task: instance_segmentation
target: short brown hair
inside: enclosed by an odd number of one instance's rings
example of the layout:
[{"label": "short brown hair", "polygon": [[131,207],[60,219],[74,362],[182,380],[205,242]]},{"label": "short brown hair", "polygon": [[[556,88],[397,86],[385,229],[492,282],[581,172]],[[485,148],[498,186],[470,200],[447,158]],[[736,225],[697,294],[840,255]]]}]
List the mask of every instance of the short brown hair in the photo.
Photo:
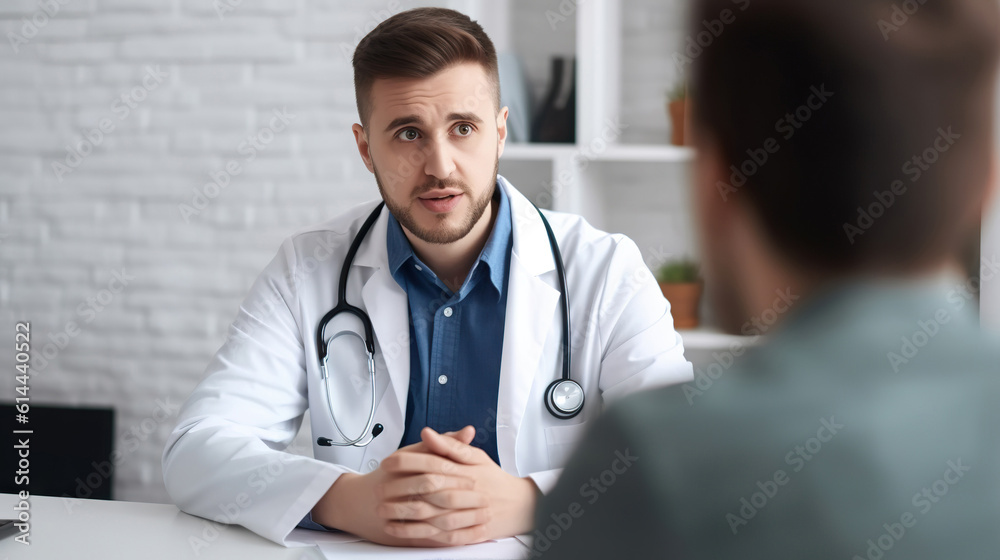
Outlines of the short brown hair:
[{"label": "short brown hair", "polygon": [[500,93],[497,57],[493,43],[479,24],[460,12],[442,8],[417,8],[394,15],[382,22],[359,42],[353,57],[354,79],[359,116],[366,128],[372,111],[371,92],[374,80],[389,78],[426,78],[460,62],[474,62],[482,65],[491,84],[491,93],[496,111],[500,109]]},{"label": "short brown hair", "polygon": [[[913,0],[756,0],[741,11],[731,0],[698,0],[694,14],[692,32],[723,15],[728,24],[693,60],[693,117],[708,143],[718,149],[727,170],[721,192],[745,204],[759,217],[769,242],[791,261],[807,268],[843,273],[874,269],[903,273],[937,263],[965,242],[979,214],[986,189],[993,136],[993,92],[998,50],[998,9],[994,0],[944,0],[924,3]],[[811,108],[801,111],[794,127],[786,119],[809,101]],[[938,147],[955,146],[948,152],[930,153]],[[735,173],[743,164],[749,173],[741,177]]]}]

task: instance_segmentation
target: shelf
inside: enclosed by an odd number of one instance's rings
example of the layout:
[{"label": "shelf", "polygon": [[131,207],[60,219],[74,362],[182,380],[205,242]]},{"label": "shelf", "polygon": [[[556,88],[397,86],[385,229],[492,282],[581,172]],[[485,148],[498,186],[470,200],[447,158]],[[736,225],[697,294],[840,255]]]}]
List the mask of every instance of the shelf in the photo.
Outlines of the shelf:
[{"label": "shelf", "polygon": [[562,157],[574,157],[590,161],[609,162],[649,162],[680,163],[692,161],[695,153],[693,148],[668,145],[612,145],[600,150],[573,144],[512,143],[505,146],[502,158],[509,161],[539,161],[552,160]]},{"label": "shelf", "polygon": [[550,160],[571,155],[579,149],[575,144],[537,143],[509,143],[505,145],[501,160],[537,161]]},{"label": "shelf", "polygon": [[756,338],[750,336],[732,335],[724,333],[716,329],[702,327],[692,329],[677,329],[683,341],[685,349],[699,349],[706,350],[725,349],[734,344],[742,346],[751,346],[760,342],[760,338]]},{"label": "shelf", "polygon": [[594,154],[593,159],[598,161],[619,162],[688,162],[693,160],[695,153],[694,148],[669,145],[620,145],[609,146],[604,152]]}]

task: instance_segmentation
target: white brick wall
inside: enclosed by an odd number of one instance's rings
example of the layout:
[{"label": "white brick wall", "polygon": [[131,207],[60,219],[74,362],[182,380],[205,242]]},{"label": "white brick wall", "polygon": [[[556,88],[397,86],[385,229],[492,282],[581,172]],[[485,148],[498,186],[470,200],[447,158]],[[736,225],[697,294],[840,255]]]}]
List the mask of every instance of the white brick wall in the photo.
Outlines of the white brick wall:
[{"label": "white brick wall", "polygon": [[[153,424],[162,402],[180,405],[199,380],[209,357],[218,348],[244,294],[286,234],[378,195],[373,180],[357,157],[349,127],[357,118],[348,57],[358,39],[389,13],[432,2],[406,1],[244,0],[220,19],[209,0],[41,0],[55,15],[48,16],[35,0],[0,1],[0,285],[0,323],[11,340],[15,321],[32,322],[34,363],[30,392],[34,403],[109,406],[117,411],[116,446],[127,453],[116,474],[116,499],[165,502],[159,459],[174,417]],[[238,146],[265,126],[275,108],[294,113],[296,119],[257,155],[203,211],[185,221],[180,211],[231,158],[243,162]],[[67,150],[103,123],[114,125],[76,165],[58,177],[52,163],[67,164]],[[135,276],[119,294],[105,293],[114,272]],[[141,89],[149,68],[168,74],[155,88]],[[1,343],[0,365],[13,365],[12,344]],[[0,377],[4,401],[13,395],[12,375]],[[7,33],[23,34],[28,41],[14,48]],[[48,346],[52,337],[69,339],[65,349]],[[75,336],[63,334],[71,320],[80,330]],[[469,0],[457,1],[438,3],[461,9]],[[46,21],[33,31],[24,20]],[[641,81],[631,65],[629,84]],[[666,134],[661,125],[643,137]],[[629,25],[641,27],[636,17],[627,17]],[[641,24],[661,25],[662,17]],[[121,96],[136,98],[130,107]]]}]

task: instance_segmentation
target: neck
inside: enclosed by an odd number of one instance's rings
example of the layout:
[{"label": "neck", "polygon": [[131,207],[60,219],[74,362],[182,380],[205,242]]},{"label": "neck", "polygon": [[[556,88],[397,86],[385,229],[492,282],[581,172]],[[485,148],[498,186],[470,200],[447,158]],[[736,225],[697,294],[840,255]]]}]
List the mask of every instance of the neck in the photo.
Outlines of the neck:
[{"label": "neck", "polygon": [[791,263],[767,241],[762,229],[756,221],[744,213],[738,213],[731,218],[732,235],[725,241],[725,263],[718,272],[729,278],[720,284],[726,287],[716,299],[727,308],[719,310],[725,331],[735,334],[769,334],[822,282],[822,278],[810,276]]},{"label": "neck", "polygon": [[795,265],[783,256],[770,244],[766,242],[760,229],[754,228],[753,232],[738,237],[734,258],[739,260],[740,296],[742,303],[743,320],[748,321],[754,329],[752,334],[762,334],[775,330],[802,302],[835,285],[861,278],[871,278],[895,282],[899,285],[914,281],[926,281],[945,274],[957,275],[962,268],[952,258],[925,263],[903,270],[881,269],[871,267],[848,272],[809,270]]},{"label": "neck", "polygon": [[473,265],[480,254],[492,231],[496,216],[498,201],[494,197],[479,220],[468,234],[455,242],[446,244],[431,244],[420,239],[404,228],[404,233],[409,241],[414,252],[453,293],[460,289]]}]

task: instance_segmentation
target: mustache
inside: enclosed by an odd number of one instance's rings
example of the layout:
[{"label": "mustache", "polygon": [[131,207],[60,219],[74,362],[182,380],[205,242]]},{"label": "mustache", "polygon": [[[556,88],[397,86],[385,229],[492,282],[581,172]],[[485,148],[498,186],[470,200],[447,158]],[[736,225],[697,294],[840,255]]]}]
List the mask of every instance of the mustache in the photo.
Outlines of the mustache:
[{"label": "mustache", "polygon": [[463,193],[468,194],[469,190],[467,186],[464,182],[455,180],[442,180],[435,177],[431,177],[426,181],[415,189],[413,195],[416,199],[425,194],[436,190],[453,188],[461,190]]}]

